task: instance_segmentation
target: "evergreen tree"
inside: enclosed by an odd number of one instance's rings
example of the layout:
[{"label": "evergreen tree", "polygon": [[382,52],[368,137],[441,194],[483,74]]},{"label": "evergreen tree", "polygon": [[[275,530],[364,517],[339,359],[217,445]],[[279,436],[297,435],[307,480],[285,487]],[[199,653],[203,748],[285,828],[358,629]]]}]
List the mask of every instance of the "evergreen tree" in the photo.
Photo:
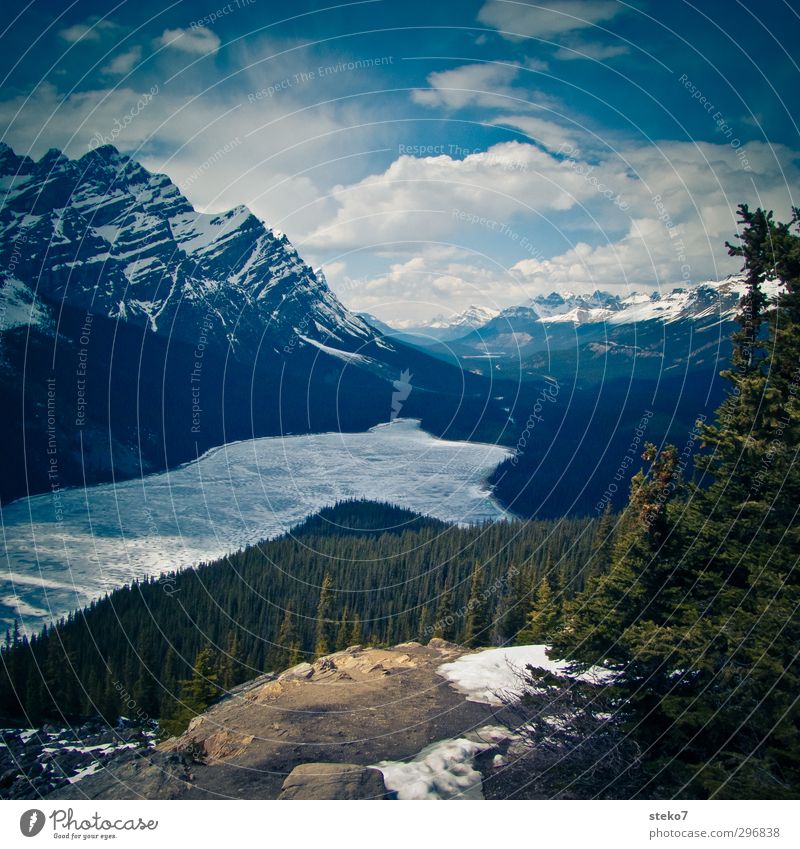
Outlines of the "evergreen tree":
[{"label": "evergreen tree", "polygon": [[162,733],[168,736],[174,736],[183,732],[194,718],[203,712],[220,694],[218,683],[218,662],[210,646],[205,646],[198,652],[194,664],[191,678],[181,682],[180,697],[170,715],[161,719],[160,726]]},{"label": "evergreen tree", "polygon": [[348,646],[361,645],[363,638],[362,622],[359,615],[355,614],[352,619],[348,640]]},{"label": "evergreen tree", "polygon": [[[733,367],[725,373],[732,390],[719,409],[715,423],[701,430],[708,451],[694,462],[700,476],[683,493],[674,449],[647,447],[648,475],[636,475],[616,537],[610,572],[589,582],[586,591],[569,605],[566,626],[556,639],[555,652],[583,667],[600,661],[618,672],[613,685],[625,726],[642,747],[648,772],[646,794],[754,798],[794,798],[800,790],[800,734],[798,646],[800,642],[800,591],[798,505],[800,501],[800,368],[800,241],[796,209],[789,225],[774,223],[771,213],[741,207],[741,246],[730,250],[744,258],[747,288],[734,341]],[[775,306],[765,311],[761,283],[777,275],[784,287]]]},{"label": "evergreen tree", "polygon": [[219,683],[223,691],[227,692],[242,681],[242,668],[238,633],[232,629],[228,635],[224,650],[220,653],[218,676]]},{"label": "evergreen tree", "polygon": [[350,643],[348,642],[350,634],[349,612],[347,607],[345,607],[339,621],[336,639],[336,650],[341,650],[347,648]]},{"label": "evergreen tree", "polygon": [[301,661],[293,659],[299,654],[299,644],[294,615],[291,606],[287,606],[270,655],[270,664],[274,670],[279,671],[291,667]]},{"label": "evergreen tree", "polygon": [[519,633],[518,644],[535,644],[550,643],[557,634],[562,622],[561,610],[558,598],[553,592],[548,579],[544,576],[539,584],[533,605],[526,618],[526,627]]},{"label": "evergreen tree", "polygon": [[447,585],[439,597],[434,625],[433,636],[450,641],[454,639],[457,632],[457,622],[453,608],[453,597],[452,590]]},{"label": "evergreen tree", "polygon": [[473,647],[486,646],[490,644],[492,623],[489,605],[490,600],[483,588],[483,573],[481,565],[475,564],[472,571],[464,637],[464,644]]},{"label": "evergreen tree", "polygon": [[333,606],[332,591],[332,578],[326,573],[322,582],[316,616],[316,632],[314,648],[314,657],[319,657],[330,653],[335,643],[334,624],[332,617]]},{"label": "evergreen tree", "polygon": [[519,634],[525,626],[528,600],[523,597],[522,582],[522,571],[516,565],[511,565],[506,572],[502,595],[498,607],[499,611],[497,616],[496,629],[496,642],[502,644],[516,642]]}]

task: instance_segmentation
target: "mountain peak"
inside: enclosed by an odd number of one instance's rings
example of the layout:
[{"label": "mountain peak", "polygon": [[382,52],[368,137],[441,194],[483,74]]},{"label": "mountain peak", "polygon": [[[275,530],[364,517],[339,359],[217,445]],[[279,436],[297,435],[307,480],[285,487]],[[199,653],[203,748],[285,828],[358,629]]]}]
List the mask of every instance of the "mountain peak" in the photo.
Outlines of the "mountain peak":
[{"label": "mountain peak", "polygon": [[98,158],[110,164],[122,161],[127,161],[129,157],[122,155],[118,149],[113,144],[105,144],[92,149],[79,160],[81,161],[94,158]]},{"label": "mountain peak", "polygon": [[318,278],[287,240],[266,227],[244,204],[222,213],[198,213],[166,174],[152,173],[112,145],[103,145],[72,161],[54,147],[34,165],[21,171],[22,160],[7,147],[0,149],[0,167],[5,174],[24,174],[23,180],[12,180],[3,201],[10,214],[3,235],[12,242],[31,215],[39,219],[35,246],[29,233],[30,252],[18,264],[19,279],[44,280],[37,292],[42,300],[59,304],[67,298],[71,306],[103,313],[109,318],[144,324],[154,333],[166,328],[195,345],[199,326],[212,315],[221,328],[232,328],[219,334],[219,343],[246,352],[253,341],[259,342],[267,325],[277,347],[303,336],[319,341],[336,340],[352,349],[374,335],[374,331],[340,305],[321,274]]},{"label": "mountain peak", "polygon": [[56,163],[69,162],[69,160],[60,149],[54,147],[49,149],[39,160],[36,164],[40,167],[48,167],[52,168]]}]

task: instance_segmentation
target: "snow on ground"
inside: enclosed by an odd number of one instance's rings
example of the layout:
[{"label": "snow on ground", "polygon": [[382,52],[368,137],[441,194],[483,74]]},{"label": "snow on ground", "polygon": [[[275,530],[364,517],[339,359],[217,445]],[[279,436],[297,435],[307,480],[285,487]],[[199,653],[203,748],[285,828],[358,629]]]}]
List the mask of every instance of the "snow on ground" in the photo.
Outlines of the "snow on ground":
[{"label": "snow on ground", "polygon": [[483,799],[481,773],[475,769],[474,761],[477,756],[493,747],[498,743],[511,738],[509,732],[505,728],[487,726],[463,738],[439,741],[425,748],[410,761],[402,762],[383,761],[374,766],[382,772],[387,789],[396,793],[399,800]]},{"label": "snow on ground", "polygon": [[68,779],[68,784],[74,784],[78,782],[82,779],[96,773],[103,766],[99,763],[95,762],[80,770],[74,775]]},{"label": "snow on ground", "polygon": [[345,361],[363,364],[367,364],[371,362],[369,358],[363,355],[342,350],[331,347],[309,337],[298,335],[302,341],[315,347],[329,355]]},{"label": "snow on ground", "polygon": [[[550,660],[546,654],[548,645],[529,645],[490,649],[462,656],[455,661],[438,667],[437,673],[449,681],[452,687],[466,696],[468,701],[496,705],[503,704],[498,694],[518,695],[522,687],[518,676],[528,665],[558,674],[566,674],[567,663]],[[611,673],[595,666],[578,678],[585,681],[596,682],[607,680]]]},{"label": "snow on ground", "polygon": [[421,429],[417,420],[399,419],[364,433],[326,433],[247,440],[223,446],[182,467],[136,480],[59,491],[57,503],[50,493],[1,506],[4,536],[0,575],[0,625],[11,624],[15,607],[25,629],[37,629],[51,617],[62,615],[131,580],[223,556],[246,545],[277,536],[323,507],[351,497],[384,500],[448,521],[471,523],[502,518],[506,515],[484,483],[489,474],[510,452],[499,446],[436,439]]}]

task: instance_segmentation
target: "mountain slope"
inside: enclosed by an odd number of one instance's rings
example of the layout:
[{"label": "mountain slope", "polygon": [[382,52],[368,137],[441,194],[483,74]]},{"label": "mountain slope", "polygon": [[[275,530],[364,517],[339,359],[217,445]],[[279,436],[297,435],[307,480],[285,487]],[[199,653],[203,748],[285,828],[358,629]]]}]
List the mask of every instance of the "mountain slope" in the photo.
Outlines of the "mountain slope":
[{"label": "mountain slope", "polygon": [[37,162],[0,146],[0,342],[0,384],[10,412],[0,425],[0,437],[7,448],[0,491],[2,499],[159,470],[190,460],[209,448],[229,441],[290,432],[362,430],[395,416],[394,385],[404,373],[413,375],[410,395],[403,404],[403,416],[417,416],[439,435],[496,437],[508,417],[492,401],[488,383],[382,335],[341,305],[321,274],[304,263],[285,236],[266,227],[243,206],[219,215],[198,214],[165,175],[153,174],[109,145],[73,161],[53,149]]}]

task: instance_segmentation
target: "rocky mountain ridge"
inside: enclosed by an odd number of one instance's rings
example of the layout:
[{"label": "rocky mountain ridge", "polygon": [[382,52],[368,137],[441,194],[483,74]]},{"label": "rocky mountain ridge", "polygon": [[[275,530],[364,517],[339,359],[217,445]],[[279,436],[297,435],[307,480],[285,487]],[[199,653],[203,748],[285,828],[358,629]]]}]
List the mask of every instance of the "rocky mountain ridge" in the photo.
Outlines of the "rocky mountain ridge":
[{"label": "rocky mountain ridge", "polygon": [[[374,330],[344,308],[329,288],[323,274],[304,263],[286,236],[267,227],[243,205],[218,215],[198,213],[166,175],[152,173],[108,144],[71,161],[54,148],[36,162],[0,144],[0,266],[3,286],[13,286],[17,300],[56,307],[63,301],[81,309],[148,328],[196,344],[201,333],[242,357],[263,340],[277,350],[288,344],[306,344],[305,338],[353,347],[376,338]],[[42,323],[42,317],[29,309],[27,321]],[[16,310],[13,322],[24,321],[23,311]],[[24,296],[19,290],[23,284],[31,290]]]}]

